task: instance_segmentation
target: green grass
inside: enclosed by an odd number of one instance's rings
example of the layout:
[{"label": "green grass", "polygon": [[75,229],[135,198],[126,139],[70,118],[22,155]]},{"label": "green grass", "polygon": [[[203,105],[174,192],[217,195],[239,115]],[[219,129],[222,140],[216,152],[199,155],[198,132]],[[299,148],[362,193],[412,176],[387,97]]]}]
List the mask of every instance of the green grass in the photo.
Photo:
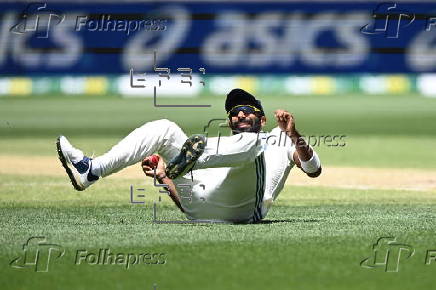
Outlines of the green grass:
[{"label": "green grass", "polygon": [[[159,289],[351,289],[408,289],[413,288],[430,289],[436,281],[433,264],[424,265],[426,251],[434,248],[434,233],[436,229],[436,192],[377,190],[352,190],[309,187],[286,187],[267,218],[271,223],[252,225],[194,224],[152,224],[151,201],[157,201],[157,189],[146,187],[146,205],[133,205],[128,202],[130,184],[141,187],[141,180],[106,180],[84,192],[78,193],[72,190],[66,178],[42,177],[28,177],[8,175],[1,178],[0,226],[2,233],[0,237],[0,270],[4,289],[54,288],[71,289],[151,289],[155,282]],[[30,236],[46,236],[49,242],[61,245],[65,250],[64,257],[52,260],[47,273],[38,273],[30,269],[15,269],[8,266],[10,261],[21,254],[21,246]],[[394,236],[399,242],[413,246],[416,252],[410,259],[401,260],[399,273],[387,273],[382,268],[370,269],[359,267],[360,261],[371,255],[371,246],[379,237]],[[97,252],[101,248],[107,248],[116,253],[165,253],[166,265],[133,265],[127,270],[124,265],[74,265],[77,251]],[[165,220],[182,220],[182,216],[165,198],[158,206],[158,218]]]},{"label": "green grass", "polygon": [[[432,169],[436,168],[436,154],[429,154],[436,146],[436,138],[429,136],[368,136],[354,135],[345,137],[345,146],[341,147],[337,146],[335,147],[324,144],[319,144],[314,147],[319,154],[323,163],[329,166],[337,166],[391,168],[427,168]],[[55,156],[55,144],[56,136],[50,137],[7,137],[0,139],[0,155],[39,156]],[[118,142],[124,135],[117,137],[74,136],[69,139],[73,144],[88,154],[96,156],[105,152]]]},{"label": "green grass", "polygon": [[[324,163],[335,166],[418,168],[436,168],[436,154],[429,154],[436,145],[436,100],[415,96],[321,96],[316,97],[290,96],[267,96],[262,99],[268,118],[266,129],[270,129],[276,125],[272,116],[273,109],[284,108],[294,112],[298,128],[304,135],[345,135],[346,147],[331,147],[324,145],[316,147],[320,154]],[[0,99],[0,155],[53,155],[53,141],[60,133],[70,137],[73,143],[90,154],[100,154],[104,152],[132,130],[148,121],[164,118],[172,120],[179,124],[187,134],[200,133],[211,118],[224,118],[223,105],[224,97],[204,97],[197,99],[161,99],[162,103],[179,104],[211,104],[212,108],[154,108],[151,99],[137,99],[65,97],[66,98]],[[226,133],[226,129],[222,129],[222,133]]]},{"label": "green grass", "polygon": [[[207,97],[195,99],[162,99],[163,104],[212,104],[211,108],[155,108],[151,99],[85,98],[62,97],[62,98],[0,99],[0,136],[51,136],[59,134],[80,135],[120,136],[129,133],[131,129],[141,125],[145,122],[166,117],[178,123],[189,133],[199,133],[211,118],[225,118],[224,105],[224,97]],[[304,134],[359,135],[367,135],[436,136],[436,100],[417,96],[360,96],[267,96],[262,98],[268,121],[266,130],[274,127],[273,110],[280,108],[287,109],[295,114],[297,125]]]},{"label": "green grass", "polygon": [[[367,190],[293,186],[286,186],[267,217],[270,222],[256,225],[194,224],[156,224],[152,222],[152,204],[158,200],[157,190],[142,180],[108,178],[83,192],[74,192],[66,177],[57,177],[36,171],[35,176],[0,174],[0,281],[3,289],[152,289],[155,283],[158,289],[309,289],[433,289],[435,282],[435,263],[424,265],[426,250],[435,250],[436,214],[436,191]],[[436,156],[433,152],[436,144],[436,100],[413,96],[371,96],[275,97],[262,97],[269,119],[267,130],[274,126],[272,111],[277,108],[285,108],[295,113],[298,128],[305,134],[332,135],[347,135],[345,147],[315,147],[325,166],[337,166],[436,169]],[[161,99],[162,103],[213,104],[209,109],[153,108],[151,100],[135,99],[66,97],[58,98],[0,99],[0,156],[51,156],[56,159],[54,141],[58,134],[66,134],[73,143],[89,154],[102,154],[134,128],[154,119],[167,118],[177,122],[189,134],[202,132],[209,118],[223,118],[223,98],[177,99]],[[46,236],[49,243],[61,245],[65,251],[64,257],[51,260],[48,273],[37,273],[32,268],[16,269],[9,266],[10,261],[22,254],[22,246],[30,236]],[[132,265],[128,270],[122,265],[74,265],[76,251],[85,249],[96,252],[101,248],[109,248],[116,253],[165,253],[166,265]],[[381,268],[369,269],[360,267],[359,263],[372,254],[371,247],[379,237],[396,237],[398,242],[412,246],[416,251],[410,259],[401,259],[399,273],[387,273]],[[158,218],[165,220],[185,220],[167,198],[158,204]],[[145,189],[145,205],[129,203],[129,185]]]}]

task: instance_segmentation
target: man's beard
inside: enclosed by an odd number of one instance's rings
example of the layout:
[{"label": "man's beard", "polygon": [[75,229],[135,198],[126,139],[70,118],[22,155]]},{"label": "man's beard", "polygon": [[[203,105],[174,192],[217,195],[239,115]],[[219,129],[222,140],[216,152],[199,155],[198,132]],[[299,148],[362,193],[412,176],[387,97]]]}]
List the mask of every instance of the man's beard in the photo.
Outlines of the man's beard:
[{"label": "man's beard", "polygon": [[[255,118],[255,119],[246,118],[242,119],[238,119],[238,121],[234,122],[230,122],[230,125],[233,135],[245,132],[253,132],[257,133],[260,132],[261,128],[261,123],[260,118],[256,117]],[[244,123],[251,125],[247,127],[239,127],[239,124],[241,124]]]}]

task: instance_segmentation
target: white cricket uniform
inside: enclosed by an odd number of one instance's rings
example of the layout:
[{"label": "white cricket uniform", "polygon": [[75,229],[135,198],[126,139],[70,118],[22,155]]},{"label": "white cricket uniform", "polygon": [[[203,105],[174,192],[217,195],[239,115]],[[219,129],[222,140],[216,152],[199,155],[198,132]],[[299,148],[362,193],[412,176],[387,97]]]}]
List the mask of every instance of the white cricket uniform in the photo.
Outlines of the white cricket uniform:
[{"label": "white cricket uniform", "polygon": [[[265,217],[271,205],[282,189],[290,171],[294,164],[292,157],[295,147],[288,136],[277,127],[269,133],[243,133],[228,137],[224,137],[228,144],[224,143],[221,136],[218,148],[218,155],[216,149],[218,138],[208,138],[205,154],[199,159],[191,174],[189,173],[183,177],[174,180],[182,199],[182,205],[189,219],[239,222],[258,221]],[[246,156],[243,161],[239,158],[228,164],[223,161],[218,164],[203,164],[204,159],[208,159],[212,156],[218,159],[226,158],[230,148],[238,154]],[[192,185],[192,190],[187,186],[180,187],[180,184]]]},{"label": "white cricket uniform", "polygon": [[[205,150],[196,163],[192,171],[184,176],[173,180],[181,199],[181,203],[188,219],[231,222],[257,222],[265,217],[271,205],[282,189],[289,173],[294,164],[292,157],[296,147],[287,136],[279,128],[275,128],[269,133],[242,133],[232,136],[208,138]],[[92,160],[93,167],[97,169],[101,176],[106,176],[141,161],[145,157],[158,152],[167,162],[178,154],[187,137],[178,125],[165,119],[146,123],[133,131],[105,154]]]}]

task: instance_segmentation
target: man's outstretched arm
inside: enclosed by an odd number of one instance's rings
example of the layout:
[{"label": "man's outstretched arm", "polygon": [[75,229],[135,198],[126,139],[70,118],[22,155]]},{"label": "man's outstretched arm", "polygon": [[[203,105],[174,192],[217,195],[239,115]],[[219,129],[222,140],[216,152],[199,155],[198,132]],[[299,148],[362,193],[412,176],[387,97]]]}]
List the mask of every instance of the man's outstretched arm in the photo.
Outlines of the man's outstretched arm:
[{"label": "man's outstretched arm", "polygon": [[296,129],[295,126],[295,122],[294,118],[292,114],[284,110],[275,110],[275,115],[279,128],[287,134],[291,139],[296,148],[296,150],[293,155],[293,159],[296,165],[304,171],[308,176],[313,178],[317,177],[321,174],[322,170],[321,165],[319,159],[317,155],[308,145]]},{"label": "man's outstretched arm", "polygon": [[180,198],[178,194],[175,186],[171,179],[166,176],[165,171],[165,163],[164,163],[162,158],[159,159],[159,162],[155,172],[153,168],[149,166],[148,159],[149,158],[145,158],[142,162],[141,165],[144,172],[147,176],[155,178],[154,177],[156,172],[156,180],[160,183],[158,184],[163,184],[168,185],[164,187],[169,193],[170,198],[171,198],[178,208],[183,212],[185,212],[184,211],[181,205]]}]

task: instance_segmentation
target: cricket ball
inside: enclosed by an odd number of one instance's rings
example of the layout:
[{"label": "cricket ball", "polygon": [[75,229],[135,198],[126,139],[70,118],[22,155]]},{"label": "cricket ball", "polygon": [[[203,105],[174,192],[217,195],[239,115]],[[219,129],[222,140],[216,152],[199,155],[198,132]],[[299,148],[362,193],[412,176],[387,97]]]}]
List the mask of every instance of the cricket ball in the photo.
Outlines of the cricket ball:
[{"label": "cricket ball", "polygon": [[149,157],[149,161],[150,167],[154,168],[157,167],[159,160],[160,159],[158,155],[152,155]]}]

